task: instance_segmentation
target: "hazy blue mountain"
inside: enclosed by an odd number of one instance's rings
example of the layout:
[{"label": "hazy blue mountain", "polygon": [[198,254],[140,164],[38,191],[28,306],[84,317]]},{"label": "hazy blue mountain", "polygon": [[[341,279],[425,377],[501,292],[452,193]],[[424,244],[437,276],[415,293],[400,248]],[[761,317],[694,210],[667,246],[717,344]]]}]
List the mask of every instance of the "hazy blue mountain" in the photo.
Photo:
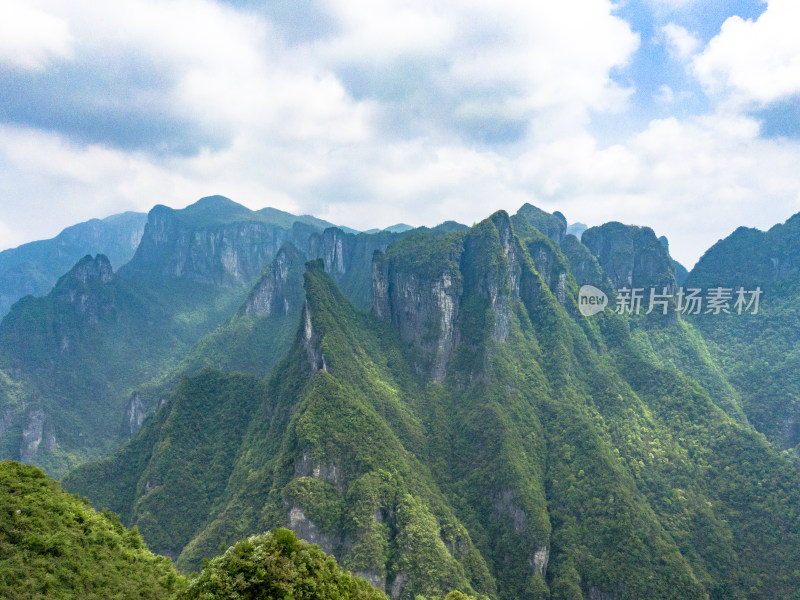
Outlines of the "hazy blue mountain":
[{"label": "hazy blue mountain", "polygon": [[79,259],[88,254],[103,254],[108,257],[113,267],[118,268],[130,260],[136,250],[148,217],[143,213],[127,212],[102,219],[95,219],[66,228],[55,238],[30,243],[0,252],[0,318],[8,313],[12,304],[25,295],[43,296],[48,293],[60,276],[69,270]]},{"label": "hazy blue mountain", "polygon": [[576,236],[580,240],[583,232],[589,227],[586,224],[579,222],[567,224],[566,234],[570,234]]},{"label": "hazy blue mountain", "polygon": [[387,227],[383,230],[392,233],[399,233],[407,231],[415,228],[404,223],[399,223],[394,225]]},{"label": "hazy blue mountain", "polygon": [[0,389],[0,455],[42,465],[54,476],[86,458],[106,456],[135,430],[154,405],[148,403],[150,397],[133,393],[142,385],[160,380],[186,357],[198,341],[228,319],[244,301],[252,285],[288,240],[307,246],[312,235],[322,232],[319,227],[296,221],[288,229],[270,222],[271,215],[252,211],[223,197],[208,197],[180,211],[158,206],[151,210],[138,247],[132,259],[116,273],[105,255],[86,256],[58,281],[48,296],[22,298],[0,324],[0,367],[5,383]]}]

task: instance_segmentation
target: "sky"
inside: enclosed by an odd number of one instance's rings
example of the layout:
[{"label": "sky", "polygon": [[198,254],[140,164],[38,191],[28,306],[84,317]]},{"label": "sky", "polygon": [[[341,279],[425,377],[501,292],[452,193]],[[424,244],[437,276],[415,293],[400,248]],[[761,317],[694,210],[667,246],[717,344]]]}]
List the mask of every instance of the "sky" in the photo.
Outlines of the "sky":
[{"label": "sky", "polygon": [[128,210],[147,211],[156,203],[181,208],[206,195],[221,194],[251,208],[274,207],[365,230],[399,223],[430,226],[449,219],[472,225],[500,208],[514,213],[525,201],[591,226],[614,220],[649,227],[669,238],[671,254],[690,268],[708,247],[742,225],[766,229],[800,211],[800,4],[797,0],[440,0],[434,3],[415,0],[1,0],[0,5],[0,250],[55,235],[67,225]]}]

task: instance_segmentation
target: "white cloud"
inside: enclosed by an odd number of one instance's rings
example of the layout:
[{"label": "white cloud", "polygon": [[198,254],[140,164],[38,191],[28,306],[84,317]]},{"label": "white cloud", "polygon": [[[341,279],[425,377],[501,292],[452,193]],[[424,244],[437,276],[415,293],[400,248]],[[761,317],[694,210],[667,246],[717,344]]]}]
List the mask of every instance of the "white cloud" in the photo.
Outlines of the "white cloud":
[{"label": "white cloud", "polygon": [[[268,20],[205,0],[137,0],[64,2],[54,0],[36,5],[68,25],[74,64],[106,62],[112,75],[119,63],[147,83],[107,101],[149,107],[167,120],[177,118],[224,141],[178,155],[143,148],[125,151],[111,139],[82,144],[68,130],[45,133],[28,124],[0,126],[0,210],[6,230],[26,231],[26,239],[48,237],[70,223],[127,209],[146,210],[157,202],[180,208],[207,194],[221,193],[255,209],[269,205],[364,229],[400,222],[432,225],[450,218],[471,224],[500,208],[515,211],[525,201],[565,213],[570,220],[594,223],[615,220],[651,225],[671,239],[673,252],[690,266],[704,249],[742,223],[768,226],[800,210],[796,170],[800,155],[797,142],[759,139],[757,122],[734,115],[660,120],[617,145],[602,149],[586,130],[590,115],[627,108],[631,90],[616,85],[609,73],[627,63],[639,41],[606,0],[536,3],[478,0],[436,3],[377,1],[354,5],[341,0],[326,0],[320,7],[330,20],[319,35],[294,40]],[[662,33],[684,58],[696,50],[691,34],[674,25]],[[663,86],[655,99],[677,106],[683,92]]]},{"label": "white cloud", "polygon": [[750,103],[766,104],[800,94],[800,36],[797,29],[800,24],[800,3],[795,0],[769,0],[766,11],[755,21],[742,19],[736,15],[725,21],[720,32],[694,60],[694,71],[708,93],[739,105]]},{"label": "white cloud", "polygon": [[689,268],[710,245],[742,225],[766,228],[800,211],[800,194],[796,166],[800,160],[800,143],[760,139],[758,122],[747,117],[714,115],[681,120],[674,118],[653,121],[646,130],[632,137],[625,143],[602,149],[589,137],[533,150],[528,157],[528,180],[533,192],[553,208],[559,208],[569,219],[598,224],[611,220],[650,226],[671,240],[671,252]]},{"label": "white cloud", "polygon": [[661,32],[664,37],[665,41],[670,52],[673,56],[679,59],[686,59],[693,55],[700,45],[700,40],[684,28],[674,23],[669,23],[661,28]]},{"label": "white cloud", "polygon": [[[381,101],[398,98],[414,111],[414,118],[424,120],[427,130],[451,125],[468,136],[475,124],[490,120],[529,124],[543,136],[552,126],[585,125],[589,111],[622,110],[631,90],[622,89],[609,78],[610,69],[626,64],[640,42],[625,21],[612,15],[612,4],[604,0],[575,0],[557,3],[522,3],[512,0],[435,3],[391,1],[354,3],[350,0],[332,0],[327,4],[341,29],[338,37],[321,39],[314,47],[315,60],[342,74],[355,73],[349,86],[361,95]],[[388,110],[397,111],[396,104],[388,104]]]},{"label": "white cloud", "polygon": [[52,58],[68,58],[71,54],[71,37],[68,25],[64,20],[37,8],[21,0],[4,0],[0,5],[0,64],[27,70],[43,70]]}]

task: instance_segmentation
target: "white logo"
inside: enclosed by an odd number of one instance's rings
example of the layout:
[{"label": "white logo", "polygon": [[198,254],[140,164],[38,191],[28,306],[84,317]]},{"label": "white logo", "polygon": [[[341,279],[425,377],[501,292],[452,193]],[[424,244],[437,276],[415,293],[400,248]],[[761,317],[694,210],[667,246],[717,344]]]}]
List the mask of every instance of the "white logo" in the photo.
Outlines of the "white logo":
[{"label": "white logo", "polygon": [[579,310],[583,316],[591,316],[603,311],[608,304],[608,297],[603,291],[591,285],[584,285],[579,289],[578,302]]}]

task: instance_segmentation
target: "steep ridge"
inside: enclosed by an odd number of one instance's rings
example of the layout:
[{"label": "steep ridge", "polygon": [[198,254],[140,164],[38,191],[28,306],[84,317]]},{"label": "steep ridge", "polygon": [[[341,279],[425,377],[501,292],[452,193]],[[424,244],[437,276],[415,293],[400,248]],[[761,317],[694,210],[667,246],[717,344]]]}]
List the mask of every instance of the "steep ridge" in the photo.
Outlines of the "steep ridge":
[{"label": "steep ridge", "polygon": [[[589,248],[570,235],[556,241],[538,231],[521,213],[512,218],[501,211],[467,231],[440,235],[413,232],[371,255],[372,314],[360,312],[324,270],[338,267],[335,258],[308,262],[304,299],[293,343],[266,384],[245,376],[205,372],[188,379],[128,444],[106,461],[83,466],[66,477],[64,486],[120,513],[127,524],[137,524],[152,548],[178,557],[179,564],[192,567],[235,539],[277,526],[288,526],[394,597],[440,596],[452,589],[499,598],[780,598],[798,594],[800,582],[792,557],[799,541],[800,473],[795,462],[777,453],[736,412],[738,400],[726,396],[726,383],[692,326],[680,316],[599,314],[584,318],[578,309],[578,275],[591,277],[615,299],[612,280]],[[614,274],[639,285],[674,285],[666,250],[651,231],[613,226],[610,235],[632,251],[632,264],[613,257]],[[704,358],[693,374],[680,371],[696,355]],[[207,481],[202,474],[207,462],[216,466]]]},{"label": "steep ridge", "polygon": [[181,211],[158,205],[150,211],[143,236],[134,258],[119,273],[132,280],[175,279],[229,287],[248,284],[258,277],[264,268],[273,258],[284,242],[292,241],[301,246],[317,228],[298,221],[287,228],[269,222],[263,214],[249,209],[221,196],[206,197]]},{"label": "steep ridge", "polygon": [[[262,377],[266,376],[291,344],[303,303],[303,282],[304,262],[310,258],[320,258],[348,299],[359,307],[368,307],[372,301],[373,290],[370,281],[371,260],[374,252],[384,249],[393,241],[401,239],[406,231],[398,233],[358,234],[349,233],[339,228],[329,228],[323,231],[311,233],[300,251],[292,242],[285,242],[273,260],[252,285],[247,297],[233,315],[198,342],[178,365],[152,381],[139,385],[130,396],[128,414],[145,415],[139,406],[154,407],[165,401],[176,388],[181,377],[195,374],[203,368],[210,367],[226,372],[240,371]],[[432,229],[418,228],[417,232],[428,232],[437,236],[466,228],[450,221]],[[133,435],[141,425],[141,418],[125,421],[132,426],[125,430]]]}]

